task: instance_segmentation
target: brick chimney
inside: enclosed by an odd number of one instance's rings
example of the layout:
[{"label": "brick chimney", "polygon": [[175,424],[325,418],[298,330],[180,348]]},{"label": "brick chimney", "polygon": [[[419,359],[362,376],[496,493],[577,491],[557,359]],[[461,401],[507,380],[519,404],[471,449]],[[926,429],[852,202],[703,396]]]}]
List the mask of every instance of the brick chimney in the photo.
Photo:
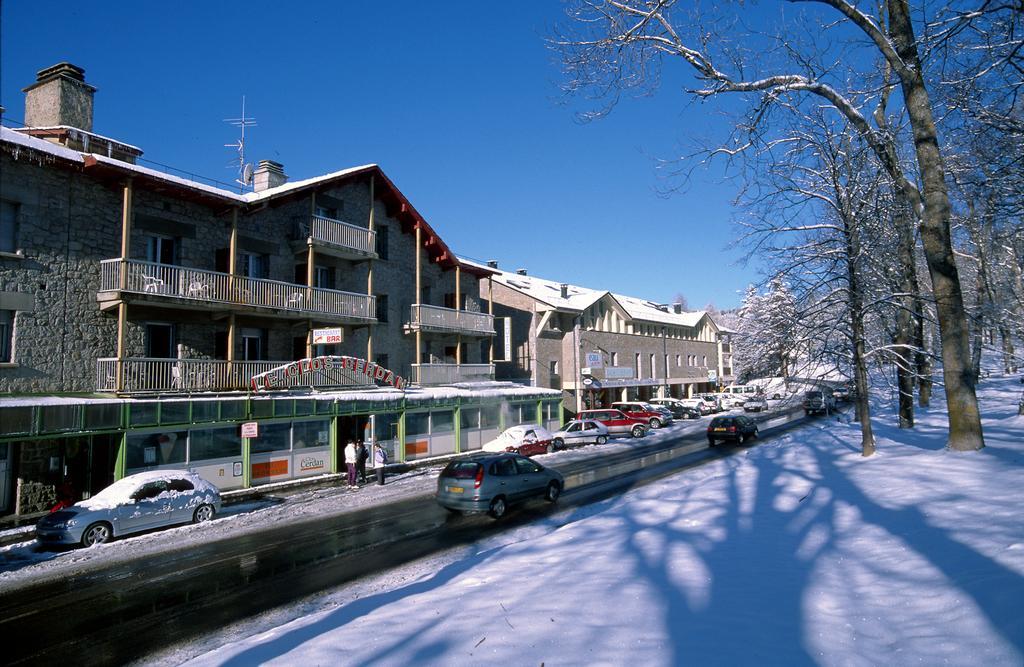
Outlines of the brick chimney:
[{"label": "brick chimney", "polygon": [[681,302],[677,302],[673,304],[673,310],[675,314],[682,314],[683,312],[682,304]]},{"label": "brick chimney", "polygon": [[561,298],[566,299],[568,298],[568,284],[563,283],[559,285]]},{"label": "brick chimney", "polygon": [[85,70],[67,62],[63,62],[38,71],[35,83],[23,89],[26,94],[24,123],[30,127],[70,126],[88,132],[92,132],[93,120],[93,98],[96,88],[85,82],[84,74]]},{"label": "brick chimney", "polygon": [[288,179],[287,175],[283,172],[283,165],[277,162],[269,160],[261,160],[253,174],[253,188],[255,192],[259,192],[280,186],[286,183]]}]

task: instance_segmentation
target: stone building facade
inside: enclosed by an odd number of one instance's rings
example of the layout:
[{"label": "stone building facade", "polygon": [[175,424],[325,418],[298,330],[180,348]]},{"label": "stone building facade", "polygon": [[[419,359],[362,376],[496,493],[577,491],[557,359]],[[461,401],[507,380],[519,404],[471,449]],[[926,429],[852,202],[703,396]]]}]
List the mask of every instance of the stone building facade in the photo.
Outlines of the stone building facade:
[{"label": "stone building facade", "polygon": [[[150,467],[183,465],[213,475],[223,489],[315,473],[299,461],[326,460],[319,473],[339,468],[338,441],[363,436],[386,441],[395,461],[478,448],[484,436],[508,421],[541,420],[554,393],[493,384],[491,304],[479,297],[494,270],[461,261],[376,164],[289,183],[281,165],[264,161],[255,172],[254,191],[243,194],[183,179],[137,164],[141,149],[91,133],[93,93],[80,68],[65,63],[39,72],[38,81],[27,89],[26,118],[43,119],[47,127],[0,128],[0,198],[3,208],[0,248],[0,513],[30,514],[43,508],[65,481],[83,498],[119,476]],[[287,388],[269,397],[254,393],[251,377],[316,357],[359,359],[359,369],[292,375]],[[408,391],[373,393],[377,366],[409,381]],[[241,421],[263,421],[278,440],[250,441],[238,435]],[[458,386],[491,382],[485,398]]]}]

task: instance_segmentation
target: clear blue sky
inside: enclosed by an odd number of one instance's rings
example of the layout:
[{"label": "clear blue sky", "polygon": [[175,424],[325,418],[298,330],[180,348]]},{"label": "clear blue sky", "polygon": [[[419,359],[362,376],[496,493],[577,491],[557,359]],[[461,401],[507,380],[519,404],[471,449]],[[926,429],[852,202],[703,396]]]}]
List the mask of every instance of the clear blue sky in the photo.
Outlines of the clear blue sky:
[{"label": "clear blue sky", "polygon": [[247,160],[272,159],[282,163],[293,181],[356,165],[377,162],[456,252],[478,260],[497,259],[503,269],[525,268],[536,276],[667,302],[681,292],[694,310],[711,301],[721,308],[735,307],[755,272],[736,264],[741,252],[726,249],[732,235],[734,185],[724,183],[719,171],[699,171],[688,191],[665,199],[652,159],[672,157],[680,144],[704,135],[720,121],[717,104],[689,105],[676,84],[652,97],[624,101],[609,118],[583,125],[573,120],[584,101],[562,99],[558,64],[544,41],[563,10],[557,2],[493,3],[309,3],[287,6],[272,2],[227,3],[179,1],[171,3],[133,2],[59,3],[43,13],[31,2],[3,2],[0,42],[0,100],[10,121],[24,119],[23,88],[35,81],[35,71],[64,60],[85,68],[87,81],[97,87],[93,131],[143,148],[146,159],[228,183],[234,178],[231,144],[238,132],[222,119],[239,116],[242,95],[258,126],[248,130]]}]

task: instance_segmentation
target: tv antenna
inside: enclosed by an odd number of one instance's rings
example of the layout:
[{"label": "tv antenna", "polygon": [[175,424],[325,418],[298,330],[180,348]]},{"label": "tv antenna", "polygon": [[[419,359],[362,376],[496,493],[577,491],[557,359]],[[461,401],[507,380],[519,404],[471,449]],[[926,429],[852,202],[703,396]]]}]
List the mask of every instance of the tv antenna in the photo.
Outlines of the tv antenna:
[{"label": "tv antenna", "polygon": [[[223,121],[240,128],[240,137],[236,143],[228,144],[224,146],[234,148],[238,151],[237,167],[239,177],[235,180],[240,186],[244,187],[251,186],[253,177],[253,167],[251,163],[247,163],[245,159],[245,128],[257,125],[255,118],[250,118],[245,115],[245,97],[243,94],[242,99],[242,110],[240,118],[230,118]],[[229,167],[236,166],[233,160]]]}]

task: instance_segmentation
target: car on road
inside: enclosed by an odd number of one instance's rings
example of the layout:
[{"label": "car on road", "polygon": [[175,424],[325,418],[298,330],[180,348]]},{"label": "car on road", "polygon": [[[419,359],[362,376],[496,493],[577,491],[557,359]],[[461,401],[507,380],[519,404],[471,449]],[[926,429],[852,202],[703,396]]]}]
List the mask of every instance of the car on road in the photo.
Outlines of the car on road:
[{"label": "car on road", "polygon": [[683,405],[694,408],[700,411],[701,415],[706,415],[712,412],[711,406],[706,402],[699,398],[686,398],[684,399],[679,399]]},{"label": "car on road", "polygon": [[129,475],[115,482],[90,498],[42,517],[36,524],[36,538],[41,544],[94,546],[128,534],[190,522],[199,523],[212,520],[221,509],[221,498],[217,488],[194,472],[181,470],[155,470]]},{"label": "car on road", "polygon": [[852,400],[856,394],[855,385],[851,384],[846,384],[833,388],[833,397],[836,402],[847,402]]},{"label": "car on road", "polygon": [[711,393],[702,393],[695,396],[705,402],[711,409],[711,413],[717,413],[723,411],[723,407],[717,394]]},{"label": "car on road", "polygon": [[835,400],[831,389],[823,386],[822,388],[809,391],[804,394],[803,405],[805,415],[809,415],[819,413],[830,414],[835,408]]},{"label": "car on road", "polygon": [[627,416],[645,421],[650,428],[655,429],[660,428],[671,423],[672,419],[671,413],[666,410],[664,412],[656,406],[640,401],[622,401],[612,403],[611,407],[619,410],[626,414]]},{"label": "car on road", "polygon": [[768,405],[767,400],[763,394],[757,394],[746,397],[743,403],[743,408],[744,412],[759,412],[767,409]]},{"label": "car on road", "polygon": [[606,426],[611,436],[630,436],[636,438],[643,437],[647,432],[648,426],[646,421],[630,417],[618,409],[591,409],[578,412],[575,419],[588,419],[595,420]]},{"label": "car on road", "polygon": [[603,424],[595,420],[584,419],[582,420],[571,420],[560,430],[552,433],[552,450],[558,450],[573,446],[588,444],[604,444],[609,438],[608,428]]},{"label": "car on road", "polygon": [[685,405],[678,399],[670,398],[656,398],[648,401],[654,405],[664,407],[670,410],[676,419],[696,419],[702,416],[698,408]]},{"label": "car on road", "polygon": [[758,436],[758,428],[753,419],[742,415],[732,415],[728,416],[717,416],[712,419],[707,428],[707,436],[710,446],[714,446],[717,441],[730,441],[742,443]]},{"label": "car on road", "polygon": [[513,452],[528,456],[554,451],[552,444],[553,436],[547,429],[535,424],[526,424],[511,427],[502,432],[498,437],[484,444],[481,449],[488,452]]},{"label": "car on road", "polygon": [[442,507],[454,513],[471,512],[487,512],[495,519],[501,518],[511,505],[540,496],[550,502],[556,502],[564,488],[564,477],[557,471],[517,454],[503,453],[477,456],[450,461],[440,474],[437,481],[436,500]]}]

